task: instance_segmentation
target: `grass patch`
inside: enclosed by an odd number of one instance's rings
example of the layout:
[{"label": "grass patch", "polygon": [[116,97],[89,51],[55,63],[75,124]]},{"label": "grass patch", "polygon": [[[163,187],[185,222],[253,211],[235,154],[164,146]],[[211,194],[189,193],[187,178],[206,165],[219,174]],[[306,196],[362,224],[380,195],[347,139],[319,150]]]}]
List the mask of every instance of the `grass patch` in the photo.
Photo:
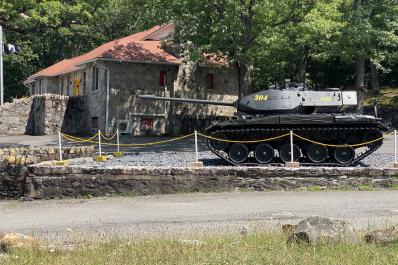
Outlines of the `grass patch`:
[{"label": "grass patch", "polygon": [[358,188],[359,191],[372,191],[376,190],[373,186],[366,184],[361,184],[363,185],[359,185]]},{"label": "grass patch", "polygon": [[396,246],[379,246],[363,243],[308,246],[286,244],[287,236],[279,233],[256,232],[243,236],[236,234],[205,236],[198,237],[194,240],[183,240],[176,238],[170,239],[166,238],[134,241],[130,242],[116,240],[108,243],[88,244],[73,251],[23,250],[13,250],[8,257],[0,257],[0,264],[8,265],[27,264],[66,265],[99,264],[115,265],[124,264],[138,264],[142,265],[155,264],[279,264],[305,264],[309,265],[322,264],[398,264],[398,256],[396,252]]},{"label": "grass patch", "polygon": [[323,188],[324,187],[316,186],[309,186],[307,189],[307,191],[313,192],[317,192],[329,190],[325,187]]},{"label": "grass patch", "polygon": [[398,184],[394,183],[395,184],[391,184],[391,186],[387,189],[391,190],[398,191]]}]

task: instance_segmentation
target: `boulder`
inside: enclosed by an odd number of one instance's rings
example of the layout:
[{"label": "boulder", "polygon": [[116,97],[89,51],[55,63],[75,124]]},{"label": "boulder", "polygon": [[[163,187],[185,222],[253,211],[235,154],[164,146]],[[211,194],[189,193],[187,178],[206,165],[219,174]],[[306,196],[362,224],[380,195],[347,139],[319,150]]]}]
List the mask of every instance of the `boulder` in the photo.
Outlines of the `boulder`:
[{"label": "boulder", "polygon": [[375,230],[370,232],[365,235],[365,241],[369,243],[379,244],[384,245],[391,243],[398,243],[398,229],[394,227],[390,228],[384,229]]},{"label": "boulder", "polygon": [[344,242],[354,242],[358,241],[358,236],[355,232],[351,224],[346,221],[315,216],[313,217],[307,218],[299,222],[295,227],[293,233],[289,238],[288,242],[291,243],[295,242],[302,243],[315,244],[325,242],[331,243]]},{"label": "boulder", "polygon": [[31,237],[22,234],[14,233],[10,233],[6,234],[0,234],[0,251],[7,251],[12,248],[34,248],[38,247],[38,241],[35,239]]},{"label": "boulder", "polygon": [[294,233],[295,225],[289,224],[283,224],[281,228],[283,233],[287,235],[292,235]]}]

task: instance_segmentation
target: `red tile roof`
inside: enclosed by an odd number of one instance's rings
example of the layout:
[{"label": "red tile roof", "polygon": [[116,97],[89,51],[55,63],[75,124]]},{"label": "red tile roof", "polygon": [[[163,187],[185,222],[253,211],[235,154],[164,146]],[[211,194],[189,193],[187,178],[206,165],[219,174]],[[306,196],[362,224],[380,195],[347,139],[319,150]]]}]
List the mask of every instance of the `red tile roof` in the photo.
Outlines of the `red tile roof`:
[{"label": "red tile roof", "polygon": [[146,37],[154,36],[152,35],[159,30],[172,26],[169,23],[168,25],[156,26],[146,31],[141,32],[104,44],[85,54],[70,59],[66,59],[61,61],[30,76],[26,82],[28,82],[39,77],[47,76],[52,77],[71,72],[84,68],[81,65],[87,62],[102,58],[126,61],[132,61],[156,63],[166,63],[179,64],[180,60],[171,54],[164,51],[161,47],[161,40],[146,40]]}]

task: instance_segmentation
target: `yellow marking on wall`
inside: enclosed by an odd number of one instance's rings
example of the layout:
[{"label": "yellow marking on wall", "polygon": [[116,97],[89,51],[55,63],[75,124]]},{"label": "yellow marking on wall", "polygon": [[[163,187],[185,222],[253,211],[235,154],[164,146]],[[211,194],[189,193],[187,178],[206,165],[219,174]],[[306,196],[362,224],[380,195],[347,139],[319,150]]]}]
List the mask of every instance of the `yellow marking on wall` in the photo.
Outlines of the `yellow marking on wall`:
[{"label": "yellow marking on wall", "polygon": [[74,86],[73,85],[74,89],[74,96],[79,96],[79,95],[80,80],[79,79],[75,79],[73,82]]}]

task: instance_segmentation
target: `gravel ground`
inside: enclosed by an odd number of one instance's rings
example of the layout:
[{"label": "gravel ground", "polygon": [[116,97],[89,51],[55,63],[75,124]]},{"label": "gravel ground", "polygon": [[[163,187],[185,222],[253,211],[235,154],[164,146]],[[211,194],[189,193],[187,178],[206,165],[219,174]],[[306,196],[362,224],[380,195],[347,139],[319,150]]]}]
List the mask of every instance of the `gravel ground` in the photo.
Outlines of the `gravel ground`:
[{"label": "gravel ground", "polygon": [[[165,166],[178,167],[184,167],[189,163],[195,160],[195,152],[150,152],[144,153],[142,152],[138,153],[130,153],[120,158],[112,158],[108,161],[99,163],[92,161],[77,161],[72,164],[79,165],[83,164],[87,166],[99,167],[108,166],[143,166],[154,167],[158,166],[161,167]],[[368,167],[388,167],[394,158],[393,154],[375,153],[364,159],[359,166]],[[209,151],[205,151],[203,152],[199,152],[199,159],[203,162],[205,166],[229,166],[229,164],[225,162]]]},{"label": "gravel ground", "polygon": [[381,153],[373,153],[373,154],[369,156],[362,160],[361,166],[372,167],[381,167],[385,168],[390,166],[389,165],[394,161],[394,156],[393,154]]},{"label": "gravel ground", "polygon": [[[105,162],[100,162],[81,160],[76,161],[72,161],[72,165],[78,165],[83,164],[89,166],[99,167],[106,166],[137,166],[160,167],[170,166],[173,167],[185,167],[189,163],[195,161],[195,152],[149,152],[145,153],[141,152],[137,153],[129,153],[124,156],[120,158],[112,158]],[[203,162],[205,166],[226,166],[230,165],[226,163],[209,151],[204,152],[199,152],[199,160]]]}]

